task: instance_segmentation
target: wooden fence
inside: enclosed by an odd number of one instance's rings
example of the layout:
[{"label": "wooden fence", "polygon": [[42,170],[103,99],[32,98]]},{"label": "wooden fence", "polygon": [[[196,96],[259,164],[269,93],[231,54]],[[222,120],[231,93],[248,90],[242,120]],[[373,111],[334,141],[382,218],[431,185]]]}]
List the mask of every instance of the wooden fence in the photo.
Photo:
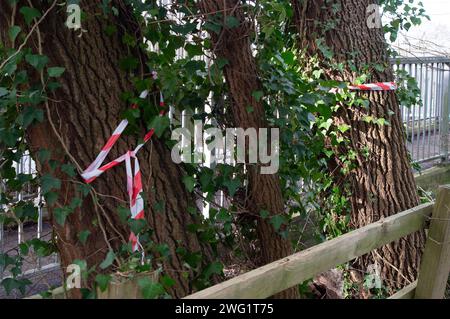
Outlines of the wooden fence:
[{"label": "wooden fence", "polygon": [[354,259],[382,246],[422,229],[431,221],[421,266],[419,272],[418,280],[390,297],[394,299],[419,298],[442,299],[444,295],[450,269],[450,185],[439,187],[437,199],[435,203],[424,204],[409,210],[402,212],[313,247],[236,277],[232,279],[186,297],[186,299],[240,299],[267,298],[275,294],[297,285],[323,272]]}]

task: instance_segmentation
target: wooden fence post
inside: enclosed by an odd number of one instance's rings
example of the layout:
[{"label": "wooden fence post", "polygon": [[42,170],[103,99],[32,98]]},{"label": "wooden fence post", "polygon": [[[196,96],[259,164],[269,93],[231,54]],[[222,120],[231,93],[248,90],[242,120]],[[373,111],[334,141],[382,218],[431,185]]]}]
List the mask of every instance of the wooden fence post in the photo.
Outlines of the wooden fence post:
[{"label": "wooden fence post", "polygon": [[418,282],[415,295],[415,299],[442,299],[444,296],[447,282],[450,270],[450,185],[446,185],[439,188],[437,197],[433,212],[432,219],[426,243],[418,278]]}]

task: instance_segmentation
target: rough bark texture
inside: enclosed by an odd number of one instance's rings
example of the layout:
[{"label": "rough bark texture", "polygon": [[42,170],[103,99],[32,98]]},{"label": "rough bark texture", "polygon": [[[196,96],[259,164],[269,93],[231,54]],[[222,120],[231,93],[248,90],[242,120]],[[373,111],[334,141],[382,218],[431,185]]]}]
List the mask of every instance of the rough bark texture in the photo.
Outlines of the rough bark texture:
[{"label": "rough bark texture", "polygon": [[[78,38],[79,33],[64,26],[67,17],[65,7],[55,7],[39,27],[42,43],[43,54],[49,56],[50,66],[62,66],[67,69],[60,81],[62,87],[58,89],[49,104],[51,117],[68,150],[83,169],[90,164],[120,121],[120,113],[127,107],[120,98],[121,93],[133,90],[131,76],[119,69],[119,61],[130,53],[145,60],[141,52],[130,52],[121,40],[123,33],[138,34],[133,17],[121,1],[113,1],[120,12],[119,16],[104,18],[100,9],[101,0],[79,2],[86,17],[81,26],[88,31]],[[163,142],[155,138],[139,154],[145,194],[149,197],[146,218],[154,232],[152,239],[159,244],[167,244],[170,249],[171,256],[164,264],[164,269],[177,283],[170,292],[177,298],[192,292],[191,282],[194,274],[183,277],[184,261],[175,251],[182,246],[190,252],[201,253],[207,262],[211,256],[210,249],[202,244],[195,235],[186,230],[186,226],[198,222],[194,216],[188,213],[188,205],[195,206],[193,198],[186,190],[182,182],[182,170],[171,161],[170,151]],[[98,207],[90,197],[84,200],[82,207],[68,217],[64,227],[58,225],[51,214],[62,264],[65,267],[76,259],[86,259],[89,265],[99,264],[104,258],[108,248],[105,237],[111,246],[116,249],[128,240],[130,229],[120,222],[117,212],[118,205],[127,206],[125,167],[118,166],[95,181],[93,185],[97,192],[108,196],[100,196]],[[44,122],[29,129],[28,140],[33,154],[42,149],[51,150],[53,159],[68,162],[66,153],[51,127],[48,115]],[[0,42],[8,43],[7,32],[11,21],[12,11],[7,1],[0,1]],[[67,205],[71,201],[77,183],[63,181],[57,205]],[[110,159],[122,154],[137,143],[136,137],[122,137],[111,152]],[[86,229],[92,233],[85,245],[80,244],[77,234]],[[28,43],[35,53],[38,49],[38,39],[36,31]],[[109,25],[117,26],[118,33],[108,37],[104,29]],[[40,1],[32,1],[35,7],[44,12],[48,5]],[[18,12],[15,17],[16,24],[20,24],[23,30],[28,30]],[[153,204],[164,200],[165,206],[163,211],[156,211]],[[48,165],[39,165],[39,173],[44,174],[49,171]],[[29,5],[27,1],[18,1],[18,7]],[[95,219],[98,225],[92,225]],[[77,292],[74,297],[80,296]]]},{"label": "rough bark texture", "polygon": [[[352,213],[351,218],[351,226],[357,228],[418,205],[419,201],[406,147],[398,101],[394,92],[374,92],[367,95],[370,102],[369,108],[343,107],[335,116],[335,123],[345,123],[351,126],[348,137],[354,150],[358,151],[357,168],[350,173],[347,180],[350,184]],[[367,79],[368,83],[394,81],[393,72],[388,60],[387,49],[382,29],[368,28],[366,9],[374,0],[291,0],[295,11],[295,21],[299,34],[299,47],[309,57],[319,54],[316,39],[323,38],[325,43],[334,53],[333,60],[337,62],[352,61],[359,72],[367,65],[371,65],[372,78]],[[358,268],[365,268],[375,262],[381,266],[384,283],[392,290],[411,282],[416,278],[424,241],[424,233],[416,233],[384,247],[364,257],[356,263]],[[357,76],[347,65],[343,72],[338,72],[329,67],[328,63],[321,63],[327,78],[340,81],[353,82]],[[376,118],[384,118],[391,122],[389,126],[380,126],[363,121],[363,116],[372,116]],[[360,152],[364,146],[370,150],[370,158],[365,158]],[[378,71],[372,67],[376,63],[386,66],[385,71]],[[328,30],[325,25],[336,20],[336,26]],[[336,183],[341,182],[342,176],[336,176]],[[333,8],[338,5],[337,13],[333,13]]]},{"label": "rough bark texture", "polygon": [[[233,0],[216,1],[212,0],[204,0],[199,3],[199,7],[207,20],[210,13],[221,12],[225,22],[226,16],[233,16],[240,22],[239,26],[234,28],[224,27],[219,34],[210,31],[214,46],[213,51],[216,57],[226,59],[228,63],[224,68],[225,77],[229,88],[232,102],[230,108],[234,124],[243,129],[253,128],[258,129],[267,127],[264,108],[261,102],[252,97],[253,92],[261,90],[255,58],[252,54],[250,37],[252,32],[252,24],[246,19],[242,7],[243,1]],[[285,214],[285,208],[278,174],[265,175],[260,173],[260,168],[256,165],[248,165],[248,190],[249,198],[245,204],[247,209],[258,217],[261,210],[267,210],[272,215]],[[266,264],[282,258],[292,254],[292,248],[290,242],[281,237],[267,219],[257,218],[257,234],[262,255],[261,264]],[[298,291],[296,287],[277,295],[276,298],[298,298]],[[250,105],[254,111],[247,111]]]}]

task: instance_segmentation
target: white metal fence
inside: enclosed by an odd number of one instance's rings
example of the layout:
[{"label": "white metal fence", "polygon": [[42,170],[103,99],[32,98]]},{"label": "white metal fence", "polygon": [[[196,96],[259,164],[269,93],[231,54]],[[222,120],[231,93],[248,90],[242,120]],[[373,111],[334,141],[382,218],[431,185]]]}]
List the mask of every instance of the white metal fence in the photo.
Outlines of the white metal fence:
[{"label": "white metal fence", "polygon": [[[23,222],[17,219],[13,222],[6,225],[0,222],[0,253],[8,253],[11,257],[20,253],[19,245],[34,238],[47,240],[51,238],[52,234],[52,230],[47,220],[47,216],[43,198],[39,188],[35,189],[29,183],[23,190],[14,194],[13,202],[9,206],[3,205],[0,208],[0,213],[4,214],[11,217],[11,213],[12,207],[22,201],[32,201],[37,209],[37,220]],[[23,276],[32,276],[37,274],[42,271],[47,271],[59,267],[59,263],[57,254],[47,257],[39,257],[31,249],[30,252],[24,257],[22,267]],[[30,155],[26,155],[15,165],[16,175],[27,174],[35,176],[37,173],[35,164]],[[12,275],[0,267],[0,281]],[[5,187],[4,183],[0,181],[1,190],[5,192]]]},{"label": "white metal fence", "polygon": [[449,151],[449,117],[450,67],[450,58],[436,57],[416,57],[414,58],[403,58],[399,59],[400,65],[394,67],[409,73],[409,75],[415,78],[421,93],[422,105],[416,105],[409,107],[402,107],[402,115],[406,131],[408,143],[408,148],[411,154],[413,161],[419,163],[424,163],[440,159],[444,161],[448,161]]}]

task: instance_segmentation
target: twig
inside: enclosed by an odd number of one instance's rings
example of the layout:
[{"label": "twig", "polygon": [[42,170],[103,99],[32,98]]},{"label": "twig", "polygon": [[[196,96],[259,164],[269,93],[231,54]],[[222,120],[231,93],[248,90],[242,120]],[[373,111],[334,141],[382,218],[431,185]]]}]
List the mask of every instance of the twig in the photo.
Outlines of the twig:
[{"label": "twig", "polygon": [[17,51],[6,59],[0,66],[0,70],[3,69],[6,64],[19,53],[20,53],[27,43],[29,39],[33,33],[38,27],[38,26],[46,17],[49,13],[55,6],[57,2],[57,0],[55,0],[51,6],[33,26],[30,31],[25,38],[23,42],[19,47]]}]

